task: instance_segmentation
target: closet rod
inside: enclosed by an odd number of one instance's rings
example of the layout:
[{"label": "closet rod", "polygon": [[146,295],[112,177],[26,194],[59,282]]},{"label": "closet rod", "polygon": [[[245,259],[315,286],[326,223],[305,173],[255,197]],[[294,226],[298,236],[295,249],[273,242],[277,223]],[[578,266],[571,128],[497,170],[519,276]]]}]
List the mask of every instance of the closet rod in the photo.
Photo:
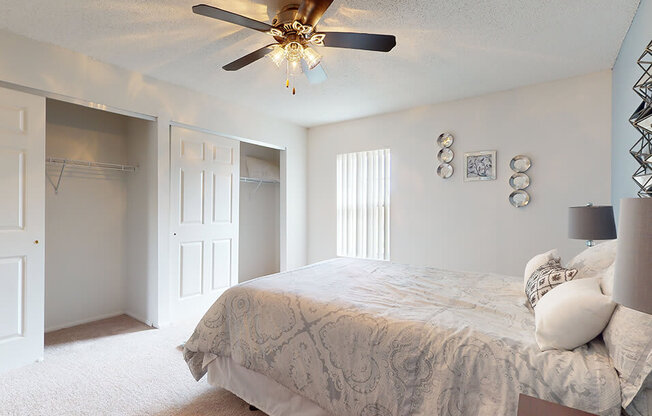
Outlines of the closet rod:
[{"label": "closet rod", "polygon": [[280,184],[280,181],[272,180],[265,180],[257,178],[242,177],[241,176],[240,181],[246,183],[255,183],[259,184],[263,183],[268,184]]},{"label": "closet rod", "polygon": [[135,172],[137,168],[136,166],[127,165],[110,163],[102,162],[88,161],[67,159],[59,158],[47,157],[46,162],[50,163],[54,163],[73,166],[81,166],[85,167],[105,169],[125,171],[130,172]]}]

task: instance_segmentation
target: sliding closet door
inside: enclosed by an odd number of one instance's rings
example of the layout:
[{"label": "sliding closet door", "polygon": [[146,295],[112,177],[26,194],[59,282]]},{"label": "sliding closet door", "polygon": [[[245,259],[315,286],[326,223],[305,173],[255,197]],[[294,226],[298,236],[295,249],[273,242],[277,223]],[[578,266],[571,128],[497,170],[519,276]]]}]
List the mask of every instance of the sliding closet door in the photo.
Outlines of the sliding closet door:
[{"label": "sliding closet door", "polygon": [[171,212],[170,266],[172,287],[171,311],[172,319],[176,320],[203,314],[224,290],[238,281],[238,263],[239,141],[172,126],[171,131]]},{"label": "sliding closet door", "polygon": [[43,358],[44,304],[44,249],[45,145],[45,98],[5,89],[0,89],[0,372],[36,361]]}]

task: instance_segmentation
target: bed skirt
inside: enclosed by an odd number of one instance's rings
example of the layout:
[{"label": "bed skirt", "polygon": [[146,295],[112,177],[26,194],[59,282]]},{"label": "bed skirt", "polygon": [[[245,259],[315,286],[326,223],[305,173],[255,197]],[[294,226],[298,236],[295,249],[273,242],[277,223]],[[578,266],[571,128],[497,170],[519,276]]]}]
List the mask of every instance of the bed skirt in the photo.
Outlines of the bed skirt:
[{"label": "bed skirt", "polygon": [[257,373],[239,365],[229,358],[223,357],[215,357],[206,367],[208,371],[207,378],[210,385],[223,388],[231,392],[249,404],[254,406],[271,416],[333,416],[311,401],[296,394],[275,381],[264,375]]}]

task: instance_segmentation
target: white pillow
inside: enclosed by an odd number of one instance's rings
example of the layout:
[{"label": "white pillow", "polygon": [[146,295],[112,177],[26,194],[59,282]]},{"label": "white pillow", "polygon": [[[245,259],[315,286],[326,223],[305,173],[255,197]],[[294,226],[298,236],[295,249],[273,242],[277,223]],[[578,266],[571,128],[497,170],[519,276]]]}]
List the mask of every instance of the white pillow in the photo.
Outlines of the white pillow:
[{"label": "white pillow", "polygon": [[249,177],[258,179],[267,180],[271,180],[280,181],[280,176],[279,167],[268,161],[252,157],[246,157],[246,161],[247,169]]},{"label": "white pillow", "polygon": [[528,262],[525,268],[524,275],[524,291],[526,290],[528,281],[534,271],[551,260],[555,259],[560,260],[560,257],[556,248],[545,253],[540,254],[535,256],[530,260]]},{"label": "white pillow", "polygon": [[615,263],[605,269],[600,278],[601,283],[601,287],[603,294],[611,297],[613,293],[614,277],[615,267]]},{"label": "white pillow", "polygon": [[566,267],[578,270],[576,280],[580,279],[600,277],[603,293],[611,295],[613,283],[613,266],[615,262],[617,244],[617,240],[611,240],[586,249],[570,260]]},{"label": "white pillow", "polygon": [[536,326],[535,335],[537,343],[542,351],[553,349],[572,350],[590,341],[601,333],[608,324],[616,304],[607,296],[603,295],[600,289],[600,278],[589,278],[569,281],[554,288],[539,300],[534,309]]}]

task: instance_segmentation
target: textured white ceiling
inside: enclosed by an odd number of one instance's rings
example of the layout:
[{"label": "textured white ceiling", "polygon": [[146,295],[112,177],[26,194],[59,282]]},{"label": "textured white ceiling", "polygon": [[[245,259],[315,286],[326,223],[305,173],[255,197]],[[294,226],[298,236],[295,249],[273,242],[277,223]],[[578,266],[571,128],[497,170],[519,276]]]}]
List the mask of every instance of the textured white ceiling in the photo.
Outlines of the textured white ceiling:
[{"label": "textured white ceiling", "polygon": [[261,60],[237,72],[224,72],[221,66],[268,43],[271,38],[262,33],[193,14],[190,6],[203,2],[269,23],[280,0],[59,0],[1,0],[0,28],[41,41],[50,42],[116,65],[209,94],[306,126],[311,126],[487,93],[611,68],[640,0],[335,0],[319,25],[319,29],[395,34],[398,46],[389,53],[320,48],[329,79],[320,85],[310,85],[303,77],[297,81],[297,95],[292,97],[284,87],[285,74],[268,59]]}]

